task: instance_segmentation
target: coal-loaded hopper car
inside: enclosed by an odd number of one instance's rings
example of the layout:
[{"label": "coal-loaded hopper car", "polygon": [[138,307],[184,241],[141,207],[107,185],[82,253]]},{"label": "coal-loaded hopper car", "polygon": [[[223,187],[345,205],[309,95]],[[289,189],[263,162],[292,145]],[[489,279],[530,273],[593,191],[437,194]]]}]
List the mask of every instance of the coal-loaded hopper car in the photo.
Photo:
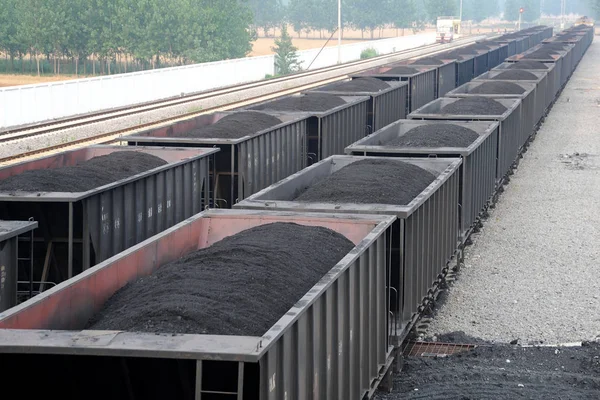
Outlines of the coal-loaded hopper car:
[{"label": "coal-loaded hopper car", "polygon": [[436,85],[437,69],[433,66],[423,66],[425,67],[397,65],[392,64],[375,68],[352,75],[350,76],[354,80],[368,77],[375,78],[385,81],[399,81],[408,83],[408,88],[406,104],[407,110],[407,114],[436,98]]},{"label": "coal-loaded hopper car", "polygon": [[459,238],[459,175],[460,159],[409,159],[339,156],[332,156],[267,188],[237,204],[234,208],[305,212],[319,212],[325,215],[339,213],[391,215],[397,218],[388,240],[389,246],[384,253],[389,254],[391,261],[387,282],[390,289],[390,323],[395,345],[400,345],[410,330],[424,304],[431,300],[430,295],[437,286],[456,250]]},{"label": "coal-loaded hopper car", "polygon": [[400,120],[347,147],[346,154],[356,156],[389,157],[409,158],[414,157],[442,159],[462,158],[463,161],[459,169],[460,180],[459,211],[461,241],[465,242],[478,220],[479,215],[489,203],[496,190],[496,161],[498,149],[499,129],[498,122],[487,121],[479,122]]},{"label": "coal-loaded hopper car", "polygon": [[398,120],[406,118],[406,104],[408,93],[408,83],[404,82],[384,81],[370,77],[365,78],[339,82],[311,89],[308,93],[319,93],[340,96],[366,96],[370,97],[369,105],[367,111],[367,118],[368,132],[370,133]]},{"label": "coal-loaded hopper car", "polygon": [[272,115],[264,112],[246,111],[244,112],[222,112],[202,115],[136,133],[129,136],[121,137],[121,141],[134,146],[157,146],[180,147],[220,148],[220,150],[214,157],[214,163],[211,167],[211,207],[229,208],[238,201],[304,168],[307,163],[307,131],[310,117],[306,115]]},{"label": "coal-loaded hopper car", "polygon": [[317,398],[361,400],[393,362],[393,349],[388,338],[385,242],[394,216],[321,215],[228,210],[210,210],[197,215],[137,245],[9,311],[0,314],[0,356],[3,390],[7,393],[25,393],[28,398],[55,396],[62,399],[209,399],[268,400]]},{"label": "coal-loaded hopper car", "polygon": [[208,203],[209,158],[219,149],[169,149],[102,145],[87,147],[16,164],[0,169],[0,219],[26,220],[31,217],[40,224],[35,232],[34,281],[40,281],[39,292],[47,288],[46,282],[59,283],[203,210]]},{"label": "coal-loaded hopper car", "polygon": [[[38,225],[37,221],[10,221],[0,220],[0,312],[1,312],[17,305],[22,294],[25,297],[33,297],[34,290],[33,271],[33,254],[34,238],[33,234]],[[28,243],[20,243],[20,238],[28,239]]]},{"label": "coal-loaded hopper car", "polygon": [[[536,107],[543,106],[545,110],[554,102],[560,90],[560,73],[556,68],[558,64],[552,63],[548,63],[536,61],[528,61],[508,62],[502,63],[491,71],[489,72],[512,70],[521,70],[540,73],[547,74],[546,83],[546,101],[539,104],[536,103]],[[541,97],[541,95],[536,97]]]},{"label": "coal-loaded hopper car", "polygon": [[464,98],[440,98],[409,115],[409,119],[418,120],[464,121],[498,121],[500,125],[498,146],[497,184],[501,184],[510,172],[514,163],[518,158],[523,133],[522,114],[522,104],[520,99],[495,99],[479,96]]},{"label": "coal-loaded hopper car", "polygon": [[486,81],[477,79],[448,93],[447,97],[452,98],[462,98],[480,96],[495,99],[507,99],[516,98],[521,100],[522,108],[522,134],[519,145],[522,149],[529,140],[535,128],[545,113],[546,95],[545,80],[543,88],[539,88],[535,82],[511,81],[496,80]]},{"label": "coal-loaded hopper car", "polygon": [[368,108],[371,98],[366,96],[338,96],[320,93],[305,93],[303,94],[286,96],[249,106],[243,109],[266,112],[278,116],[308,116],[307,152],[308,164],[316,162],[331,155],[343,154],[345,147],[368,134],[369,130],[367,123]]},{"label": "coal-loaded hopper car", "polygon": [[435,55],[433,56],[424,57],[416,59],[412,59],[404,61],[396,62],[392,65],[399,66],[435,68],[436,72],[435,77],[435,98],[442,97],[449,91],[456,87],[456,70],[457,66],[455,60],[444,60]]}]

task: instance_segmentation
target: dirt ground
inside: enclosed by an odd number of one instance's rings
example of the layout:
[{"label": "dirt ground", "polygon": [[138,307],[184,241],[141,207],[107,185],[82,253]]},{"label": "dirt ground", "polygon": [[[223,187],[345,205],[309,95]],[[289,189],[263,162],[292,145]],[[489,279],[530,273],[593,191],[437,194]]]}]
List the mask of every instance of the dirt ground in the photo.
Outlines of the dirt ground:
[{"label": "dirt ground", "polygon": [[[304,32],[300,36],[290,28],[289,32],[292,37],[293,43],[299,50],[306,50],[316,48],[321,48],[327,41],[332,33],[323,31],[322,35],[318,32],[310,32],[307,36]],[[279,36],[279,30],[269,32],[270,37],[264,37],[264,33],[261,29],[258,39],[253,44],[253,49],[249,56],[257,56],[273,54],[271,49],[274,45],[275,37],[273,37],[274,33]],[[360,31],[350,30],[344,30],[343,39],[343,44],[348,44],[370,40],[370,32],[364,32],[364,38]],[[399,36],[403,35],[402,30],[390,29],[385,29],[381,31],[377,30],[374,34],[374,40]],[[336,33],[327,46],[337,46],[337,35]],[[404,35],[413,35],[412,30],[406,29]],[[419,33],[429,32],[434,30],[427,30]]]},{"label": "dirt ground", "polygon": [[[48,82],[60,81],[67,80],[75,79],[78,77],[67,75],[59,75],[55,76],[45,75],[40,77],[33,75],[0,74],[0,87],[4,87],[21,85],[34,84]],[[80,79],[83,76],[79,76]]]}]

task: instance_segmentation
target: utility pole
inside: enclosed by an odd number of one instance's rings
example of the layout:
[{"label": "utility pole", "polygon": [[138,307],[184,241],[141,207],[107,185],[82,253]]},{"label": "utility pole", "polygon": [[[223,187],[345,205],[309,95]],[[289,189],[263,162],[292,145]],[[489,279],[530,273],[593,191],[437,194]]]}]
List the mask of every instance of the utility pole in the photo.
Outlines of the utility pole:
[{"label": "utility pole", "polygon": [[519,10],[519,14],[518,27],[518,31],[522,30],[521,29],[522,15],[524,11],[525,11],[523,7],[522,6]]},{"label": "utility pole", "polygon": [[561,0],[561,20],[560,29],[563,30],[565,26],[565,22],[566,4],[566,0]]},{"label": "utility pole", "polygon": [[459,17],[459,27],[458,34],[461,35],[462,33],[462,24],[463,6],[463,0],[460,0]]},{"label": "utility pole", "polygon": [[338,0],[338,64],[341,64],[342,60],[341,53],[342,33],[342,29],[341,8],[341,0]]}]

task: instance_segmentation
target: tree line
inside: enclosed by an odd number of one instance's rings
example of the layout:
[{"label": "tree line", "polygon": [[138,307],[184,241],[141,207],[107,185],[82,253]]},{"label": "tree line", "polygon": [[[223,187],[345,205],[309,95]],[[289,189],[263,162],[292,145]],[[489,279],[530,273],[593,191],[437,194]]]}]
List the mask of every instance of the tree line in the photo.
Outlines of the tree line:
[{"label": "tree line", "polygon": [[[326,37],[337,29],[337,0],[51,0],[0,0],[0,70],[17,72],[107,74],[243,57],[250,52],[258,30],[268,33],[285,22],[289,23],[299,35],[319,32]],[[373,38],[377,30],[386,27],[421,30],[426,22],[434,22],[438,16],[459,15],[459,0],[343,0],[343,25],[363,31],[367,37]],[[518,20],[518,7],[525,6],[524,21],[531,21],[539,18],[540,8],[556,8],[558,0],[514,0],[463,0],[463,19],[477,21],[504,13],[506,19]],[[600,9],[600,0],[573,0],[580,3],[587,2]]]},{"label": "tree line", "polygon": [[[4,55],[5,69],[15,69],[15,60],[23,72],[30,71],[61,73],[61,61],[69,60],[69,73],[112,73],[234,58],[243,57],[251,50],[255,34],[250,28],[253,18],[251,8],[237,0],[4,0],[0,0],[0,50]],[[83,72],[79,68],[90,69]]]},{"label": "tree line", "polygon": [[[343,26],[357,29],[369,33],[372,39],[376,30],[389,26],[401,29],[412,29],[416,31],[422,29],[425,23],[434,22],[438,16],[459,16],[459,0],[343,0],[342,13]],[[282,19],[287,20],[298,34],[304,33],[308,36],[311,32],[333,32],[337,27],[337,0],[290,0],[286,6],[279,0],[249,0],[255,16],[255,26],[263,31],[267,35],[270,30],[278,26]],[[463,0],[463,19],[479,22],[491,16],[500,15],[499,4],[496,0]]]}]

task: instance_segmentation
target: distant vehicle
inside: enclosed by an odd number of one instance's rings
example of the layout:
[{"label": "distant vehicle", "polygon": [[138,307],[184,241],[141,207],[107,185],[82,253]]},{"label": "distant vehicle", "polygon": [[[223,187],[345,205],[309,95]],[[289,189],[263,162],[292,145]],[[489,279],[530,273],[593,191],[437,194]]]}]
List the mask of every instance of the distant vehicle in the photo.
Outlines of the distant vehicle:
[{"label": "distant vehicle", "polygon": [[460,19],[456,17],[450,16],[442,16],[437,18],[436,43],[448,43],[453,41],[456,34],[458,34],[460,25]]},{"label": "distant vehicle", "polygon": [[594,20],[586,16],[582,16],[576,20],[574,24],[575,26],[580,25],[594,26]]}]

